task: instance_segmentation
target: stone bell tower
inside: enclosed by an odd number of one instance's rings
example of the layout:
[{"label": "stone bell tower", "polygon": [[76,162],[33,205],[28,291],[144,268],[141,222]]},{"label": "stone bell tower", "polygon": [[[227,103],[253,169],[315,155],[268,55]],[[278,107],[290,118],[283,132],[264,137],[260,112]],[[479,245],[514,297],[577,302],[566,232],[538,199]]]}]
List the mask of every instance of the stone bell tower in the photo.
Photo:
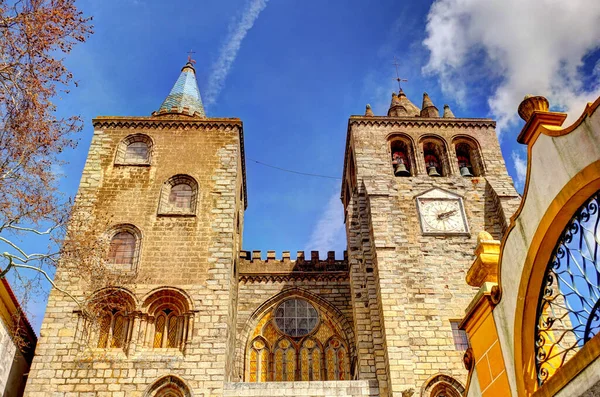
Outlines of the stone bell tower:
[{"label": "stone bell tower", "polygon": [[[235,118],[212,118],[206,116],[196,81],[194,65],[190,60],[183,68],[171,91],[158,110],[145,117],[102,116],[93,120],[94,133],[76,200],[76,209],[87,213],[87,221],[81,227],[105,238],[108,245],[108,266],[116,274],[132,275],[137,282],[95,291],[77,276],[77,263],[62,263],[56,274],[56,284],[82,301],[107,301],[97,328],[84,333],[86,321],[79,307],[69,298],[55,289],[51,293],[26,391],[29,396],[85,395],[142,396],[217,396],[222,394],[223,383],[228,380],[233,366],[236,312],[237,277],[235,264],[241,247],[246,193],[242,121]],[[120,298],[121,304],[112,306],[111,299]]]},{"label": "stone bell tower", "polygon": [[459,396],[464,390],[467,373],[461,359],[468,343],[458,325],[476,291],[464,281],[472,260],[478,232],[487,231],[498,240],[502,236],[520,199],[507,172],[495,131],[495,122],[490,119],[457,118],[446,104],[442,115],[425,92],[421,110],[401,91],[393,94],[388,115],[376,116],[368,104],[365,116],[351,116],[348,123],[342,196],[345,211],[351,284],[358,355],[356,366],[359,379],[378,379],[381,396],[419,395],[424,396]]}]

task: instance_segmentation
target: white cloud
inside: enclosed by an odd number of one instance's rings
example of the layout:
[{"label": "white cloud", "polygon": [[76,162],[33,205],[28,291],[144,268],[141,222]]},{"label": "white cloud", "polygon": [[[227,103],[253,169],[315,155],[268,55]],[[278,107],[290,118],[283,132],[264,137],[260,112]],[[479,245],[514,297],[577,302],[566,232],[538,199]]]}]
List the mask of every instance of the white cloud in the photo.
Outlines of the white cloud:
[{"label": "white cloud", "polygon": [[522,189],[524,185],[526,179],[527,169],[527,162],[518,152],[514,151],[511,154],[511,155],[516,172],[516,182],[517,188]]},{"label": "white cloud", "polygon": [[[422,71],[439,75],[443,90],[461,100],[467,98],[469,85],[475,83],[485,83],[499,79],[499,84],[488,101],[491,111],[498,121],[499,132],[518,119],[517,112],[518,105],[526,94],[545,95],[553,106],[557,106],[569,113],[571,121],[580,115],[586,102],[594,100],[600,93],[600,85],[584,87],[579,69],[582,65],[584,56],[600,47],[600,2],[585,0],[438,0],[431,6],[427,20],[427,36],[423,43],[430,52],[430,59]],[[477,81],[473,81],[473,76],[480,76]]]},{"label": "white cloud", "polygon": [[338,191],[330,197],[326,206],[310,237],[305,249],[307,257],[310,251],[319,251],[322,259],[327,251],[337,251],[344,250],[346,241],[345,236],[345,231],[343,213],[343,208]]},{"label": "white cloud", "polygon": [[215,103],[217,98],[221,91],[228,74],[244,39],[248,32],[253,26],[260,14],[262,10],[266,7],[268,0],[250,0],[239,21],[235,21],[230,27],[230,31],[228,36],[220,50],[219,56],[217,60],[213,65],[206,92],[205,101],[207,105]]}]

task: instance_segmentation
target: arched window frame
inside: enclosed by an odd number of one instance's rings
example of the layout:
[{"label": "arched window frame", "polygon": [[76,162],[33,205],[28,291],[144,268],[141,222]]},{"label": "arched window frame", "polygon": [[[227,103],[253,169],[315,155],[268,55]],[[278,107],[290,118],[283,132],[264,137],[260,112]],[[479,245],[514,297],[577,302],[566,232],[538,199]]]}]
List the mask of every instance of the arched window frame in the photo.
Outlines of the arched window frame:
[{"label": "arched window frame", "polygon": [[417,166],[416,162],[415,157],[414,145],[412,140],[408,135],[396,133],[389,136],[388,139],[389,144],[388,145],[388,158],[390,159],[390,163],[392,171],[392,175],[395,175],[394,172],[395,171],[393,162],[394,160],[394,153],[397,151],[404,151],[405,156],[407,164],[406,165],[410,175],[405,176],[414,176],[418,175]]},{"label": "arched window frame", "polygon": [[187,344],[192,334],[194,313],[191,299],[182,291],[177,289],[164,287],[153,291],[144,299],[143,308],[144,312],[142,329],[146,330],[142,344],[145,348],[152,349],[175,349],[184,352]]},{"label": "arched window frame", "polygon": [[[311,380],[327,380],[327,373],[325,348],[326,344],[331,337],[339,341],[345,353],[344,379],[351,379],[351,354],[345,329],[345,323],[340,322],[341,318],[336,318],[336,313],[332,313],[318,303],[304,296],[288,295],[283,299],[278,299],[271,304],[269,310],[263,312],[253,327],[247,340],[244,355],[244,381],[249,382],[260,381],[257,353],[253,347],[254,340],[265,340],[264,344],[269,351],[269,373],[266,381],[301,381],[306,379]],[[305,335],[294,337],[283,333],[275,323],[274,316],[275,311],[281,304],[290,299],[306,300],[316,309],[319,316],[319,320],[316,327],[310,332]],[[312,370],[307,372],[303,366],[303,348],[312,341],[314,345],[310,348],[313,360],[318,357],[318,365],[313,366],[314,362],[307,360]],[[283,353],[291,355],[286,357],[285,366],[290,365],[286,372],[287,378],[283,379]],[[282,343],[287,344],[285,352],[280,348]],[[318,350],[316,356],[314,350]]]},{"label": "arched window frame", "polygon": [[461,135],[453,138],[452,142],[457,161],[457,166],[460,173],[460,161],[459,157],[461,149],[468,150],[470,163],[470,170],[473,176],[478,177],[485,175],[485,165],[480,147],[477,141],[473,138]]},{"label": "arched window frame", "polygon": [[145,397],[193,397],[191,389],[183,379],[173,375],[168,375],[160,378],[151,384],[146,390],[143,395]]},{"label": "arched window frame", "polygon": [[[147,166],[151,165],[153,146],[153,141],[148,135],[139,133],[137,134],[129,135],[118,144],[115,160],[115,165],[126,166]],[[127,151],[130,145],[142,142],[147,145],[147,157],[144,159],[138,159],[129,157]]]},{"label": "arched window frame", "polygon": [[[195,216],[196,212],[198,197],[198,184],[195,179],[188,175],[175,175],[165,182],[162,187],[161,192],[158,211],[158,215],[169,216]],[[171,194],[173,187],[181,184],[188,185],[191,189],[191,197],[190,208],[181,208],[176,206],[171,203]]]},{"label": "arched window frame", "polygon": [[[131,224],[121,224],[112,227],[107,233],[108,246],[107,259],[107,265],[111,270],[116,271],[133,272],[137,271],[139,261],[141,252],[142,236],[141,231],[135,226]],[[111,258],[110,258],[113,240],[120,233],[130,233],[135,239],[135,243],[133,257],[131,264],[121,264],[112,262]]]},{"label": "arched window frame", "polygon": [[439,174],[443,177],[447,177],[452,175],[452,168],[450,164],[447,145],[444,139],[436,135],[428,135],[421,138],[420,144],[425,173],[429,175],[427,160],[428,152],[432,151],[437,158],[439,164],[437,168]]},{"label": "arched window frame", "polygon": [[[97,323],[90,318],[83,318],[84,323],[83,330],[91,329],[92,346],[99,349],[108,350],[115,350],[127,352],[132,337],[133,323],[133,316],[136,306],[136,300],[130,292],[120,288],[105,288],[94,293],[87,302],[89,313],[96,313]],[[90,335],[85,331],[88,336]]]},{"label": "arched window frame", "polygon": [[437,374],[428,379],[422,387],[421,397],[460,397],[464,395],[465,387],[457,380],[450,375],[442,374]]}]

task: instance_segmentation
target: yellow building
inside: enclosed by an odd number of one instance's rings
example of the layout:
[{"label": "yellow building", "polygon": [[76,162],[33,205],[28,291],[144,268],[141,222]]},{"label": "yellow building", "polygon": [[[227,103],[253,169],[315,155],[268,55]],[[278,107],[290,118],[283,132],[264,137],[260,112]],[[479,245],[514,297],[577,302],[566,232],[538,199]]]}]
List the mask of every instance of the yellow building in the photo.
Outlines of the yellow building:
[{"label": "yellow building", "polygon": [[7,280],[3,278],[0,282],[0,397],[16,397],[22,395],[33,356],[37,338],[30,324],[24,314]]},{"label": "yellow building", "polygon": [[527,122],[518,138],[519,143],[527,145],[528,158],[526,183],[522,203],[511,220],[509,230],[499,242],[486,233],[480,233],[475,260],[467,276],[467,282],[480,290],[469,306],[461,325],[468,333],[471,346],[465,354],[465,365],[470,371],[466,396],[600,396],[600,286],[600,123],[600,98],[588,105],[575,123],[565,128],[561,127],[567,115],[550,111],[548,101],[542,97],[527,97],[519,107],[519,114]]}]

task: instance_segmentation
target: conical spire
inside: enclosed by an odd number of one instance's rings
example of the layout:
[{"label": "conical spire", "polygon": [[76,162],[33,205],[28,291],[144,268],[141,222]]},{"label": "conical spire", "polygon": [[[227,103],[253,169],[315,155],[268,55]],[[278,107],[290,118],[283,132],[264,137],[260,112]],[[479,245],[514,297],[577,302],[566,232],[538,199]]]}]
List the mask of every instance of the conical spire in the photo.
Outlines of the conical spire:
[{"label": "conical spire", "polygon": [[439,111],[434,105],[426,92],[423,95],[423,101],[422,108],[420,114],[421,117],[436,118],[440,117],[439,116]]},{"label": "conical spire", "polygon": [[401,88],[398,95],[394,92],[392,95],[392,99],[388,113],[388,117],[409,117],[418,116],[420,111],[406,96]]},{"label": "conical spire", "polygon": [[455,116],[451,110],[449,106],[450,105],[445,104],[444,107],[443,118],[455,118]]},{"label": "conical spire", "polygon": [[370,117],[374,116],[374,114],[371,108],[370,104],[368,104],[366,105],[365,116]]},{"label": "conical spire", "polygon": [[181,114],[204,118],[206,117],[196,79],[193,61],[189,60],[182,69],[179,77],[175,83],[169,94],[160,107],[158,111],[152,113],[153,115],[172,114]]}]

